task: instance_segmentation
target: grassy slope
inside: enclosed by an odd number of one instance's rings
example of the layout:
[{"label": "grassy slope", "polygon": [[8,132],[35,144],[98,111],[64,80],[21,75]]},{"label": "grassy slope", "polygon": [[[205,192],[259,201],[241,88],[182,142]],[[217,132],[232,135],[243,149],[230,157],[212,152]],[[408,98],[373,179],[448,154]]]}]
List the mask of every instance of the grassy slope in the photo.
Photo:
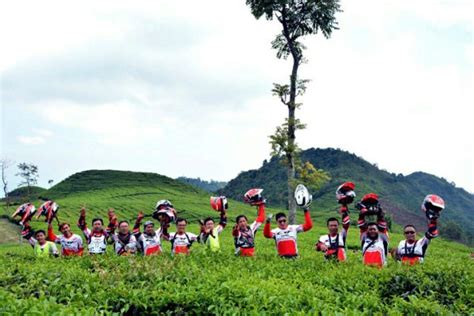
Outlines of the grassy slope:
[{"label": "grassy slope", "polygon": [[[351,228],[348,243],[349,249],[349,263],[340,265],[326,264],[321,255],[313,250],[314,243],[320,234],[326,233],[324,221],[334,211],[320,211],[315,204],[312,213],[316,225],[312,231],[299,235],[299,247],[302,258],[295,261],[284,261],[275,256],[274,241],[265,239],[260,230],[257,239],[257,257],[252,259],[234,258],[233,244],[229,226],[222,235],[222,253],[216,257],[206,255],[200,245],[193,246],[193,255],[189,258],[170,258],[168,242],[164,246],[167,255],[156,258],[117,258],[111,254],[108,258],[81,258],[34,261],[30,246],[13,244],[0,246],[0,262],[4,268],[0,275],[0,311],[20,313],[37,311],[41,313],[59,311],[67,313],[79,310],[89,313],[99,310],[105,311],[154,312],[160,311],[215,312],[251,312],[284,313],[325,311],[329,314],[370,312],[391,313],[473,313],[473,266],[469,254],[472,250],[462,245],[438,239],[430,246],[425,265],[408,269],[390,261],[389,266],[381,271],[361,266],[357,228]],[[132,219],[139,209],[151,210],[158,199],[166,198],[171,200],[184,216],[194,219],[217,214],[210,209],[208,194],[165,177],[149,174],[115,173],[112,181],[101,179],[102,171],[76,175],[46,192],[61,205],[60,218],[75,223],[80,206],[84,204],[89,208],[88,221],[97,215],[105,216],[107,207],[114,207],[121,218]],[[231,219],[242,212],[252,219],[255,215],[255,209],[231,200],[229,215]],[[394,232],[391,237],[393,247],[403,236]],[[198,232],[197,224],[189,226],[189,231]],[[45,223],[35,222],[33,226],[45,228]],[[404,294],[408,300],[401,299]]]}]

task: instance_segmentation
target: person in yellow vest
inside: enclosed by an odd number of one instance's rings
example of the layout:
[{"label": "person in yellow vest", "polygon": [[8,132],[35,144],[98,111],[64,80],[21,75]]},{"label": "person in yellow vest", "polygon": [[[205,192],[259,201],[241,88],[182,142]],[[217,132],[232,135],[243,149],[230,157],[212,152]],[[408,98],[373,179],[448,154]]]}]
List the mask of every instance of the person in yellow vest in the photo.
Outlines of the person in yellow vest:
[{"label": "person in yellow vest", "polygon": [[50,241],[46,241],[46,232],[43,230],[33,231],[30,226],[26,224],[22,232],[23,237],[28,240],[28,241],[33,248],[34,249],[34,253],[36,257],[47,257],[51,256],[58,257],[59,253],[55,243]]},{"label": "person in yellow vest", "polygon": [[200,242],[208,247],[211,251],[216,252],[220,250],[219,236],[224,229],[227,223],[227,219],[225,210],[220,211],[220,220],[218,225],[216,226],[213,218],[211,217],[206,218],[201,224],[201,232],[198,238]]}]

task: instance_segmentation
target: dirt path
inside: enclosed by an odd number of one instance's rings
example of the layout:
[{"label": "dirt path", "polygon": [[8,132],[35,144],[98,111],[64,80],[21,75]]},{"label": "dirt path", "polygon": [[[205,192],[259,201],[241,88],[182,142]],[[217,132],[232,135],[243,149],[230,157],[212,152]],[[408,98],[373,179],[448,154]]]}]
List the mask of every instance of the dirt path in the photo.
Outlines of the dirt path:
[{"label": "dirt path", "polygon": [[12,243],[19,242],[20,238],[20,232],[18,226],[15,225],[9,222],[8,220],[4,219],[0,219],[0,244]]}]

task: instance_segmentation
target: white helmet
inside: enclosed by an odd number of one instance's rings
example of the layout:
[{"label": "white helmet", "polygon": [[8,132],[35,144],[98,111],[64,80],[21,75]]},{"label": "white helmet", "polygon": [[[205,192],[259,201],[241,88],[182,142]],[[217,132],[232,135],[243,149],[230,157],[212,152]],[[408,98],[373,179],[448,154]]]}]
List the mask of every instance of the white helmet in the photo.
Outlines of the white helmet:
[{"label": "white helmet", "polygon": [[306,207],[310,205],[312,201],[312,196],[309,192],[307,188],[302,184],[300,184],[296,187],[294,195],[297,205],[301,207]]},{"label": "white helmet", "polygon": [[159,211],[159,210],[167,208],[174,208],[170,201],[166,200],[159,200],[156,205],[155,210]]}]

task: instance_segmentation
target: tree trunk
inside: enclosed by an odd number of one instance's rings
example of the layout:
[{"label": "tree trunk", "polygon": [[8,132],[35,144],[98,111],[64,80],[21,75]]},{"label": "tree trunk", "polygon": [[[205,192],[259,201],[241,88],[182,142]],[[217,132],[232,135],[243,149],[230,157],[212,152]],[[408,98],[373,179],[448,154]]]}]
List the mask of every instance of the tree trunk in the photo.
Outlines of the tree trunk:
[{"label": "tree trunk", "polygon": [[2,164],[2,168],[1,173],[2,171],[2,177],[3,187],[5,198],[6,206],[7,212],[8,210],[10,205],[10,201],[8,193],[8,183],[6,179],[5,172],[6,166],[6,162],[5,162],[3,163]]},{"label": "tree trunk", "polygon": [[294,189],[293,185],[295,178],[296,174],[295,169],[295,154],[294,150],[295,146],[295,125],[296,117],[295,119],[296,101],[296,94],[297,74],[299,63],[298,57],[296,55],[292,55],[293,57],[293,62],[292,73],[290,79],[290,97],[288,105],[288,145],[291,150],[287,153],[288,167],[287,173],[288,177],[287,181],[288,193],[289,223],[291,224],[295,224],[296,218],[296,203],[294,199]]},{"label": "tree trunk", "polygon": [[295,40],[297,39],[291,37],[289,31],[286,19],[286,10],[285,7],[282,11],[282,16],[281,21],[283,28],[283,34],[287,42],[293,61],[292,70],[290,78],[290,92],[288,106],[288,149],[286,153],[287,163],[288,161],[287,172],[288,205],[289,213],[289,224],[295,224],[296,216],[296,203],[294,199],[294,190],[293,183],[296,177],[295,164],[295,126],[296,120],[295,116],[296,104],[296,96],[297,76],[298,70],[302,56],[298,52],[295,46]]}]

